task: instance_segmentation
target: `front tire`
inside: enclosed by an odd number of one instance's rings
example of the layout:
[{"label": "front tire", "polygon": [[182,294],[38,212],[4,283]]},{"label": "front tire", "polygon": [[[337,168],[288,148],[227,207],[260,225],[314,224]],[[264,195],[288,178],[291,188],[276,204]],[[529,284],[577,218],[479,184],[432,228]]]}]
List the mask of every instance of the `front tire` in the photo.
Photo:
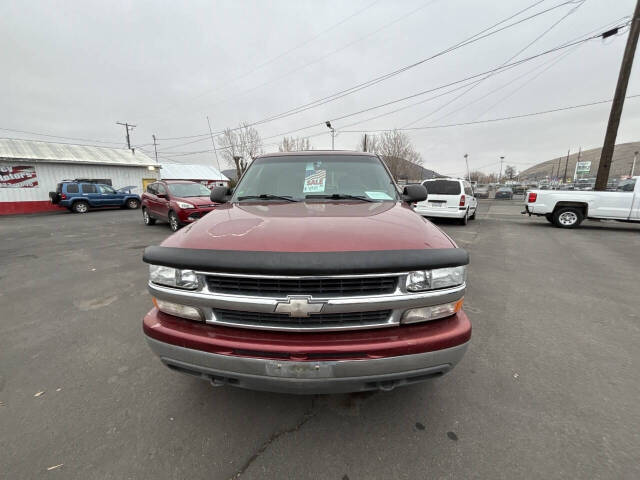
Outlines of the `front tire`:
[{"label": "front tire", "polygon": [[76,201],[72,206],[72,211],[75,213],[86,213],[89,209],[89,204],[85,201]]},{"label": "front tire", "polygon": [[155,224],[157,219],[151,218],[146,207],[142,209],[143,221],[146,226],[151,226]]},{"label": "front tire", "polygon": [[177,216],[174,211],[170,211],[168,217],[169,221],[169,225],[172,232],[175,232],[180,229],[180,223]]},{"label": "front tire", "polygon": [[563,207],[565,208],[560,208],[554,212],[553,217],[553,222],[556,227],[563,228],[574,228],[578,227],[583,220],[583,215],[582,211],[576,208],[572,207]]}]

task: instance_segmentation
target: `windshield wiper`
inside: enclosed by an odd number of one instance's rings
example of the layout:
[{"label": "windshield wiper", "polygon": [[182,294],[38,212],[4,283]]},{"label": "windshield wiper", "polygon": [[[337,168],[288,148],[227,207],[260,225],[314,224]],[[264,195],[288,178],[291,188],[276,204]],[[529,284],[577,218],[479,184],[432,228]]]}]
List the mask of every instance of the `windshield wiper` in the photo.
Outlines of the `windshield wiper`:
[{"label": "windshield wiper", "polygon": [[368,202],[372,202],[376,201],[364,196],[360,196],[345,194],[339,194],[310,194],[305,196],[305,199],[319,198],[337,200],[344,199],[348,199],[359,200]]},{"label": "windshield wiper", "polygon": [[284,200],[290,202],[296,202],[300,201],[287,196],[274,195],[270,194],[262,194],[260,195],[251,195],[238,197],[238,201],[253,199],[273,200],[275,199]]}]

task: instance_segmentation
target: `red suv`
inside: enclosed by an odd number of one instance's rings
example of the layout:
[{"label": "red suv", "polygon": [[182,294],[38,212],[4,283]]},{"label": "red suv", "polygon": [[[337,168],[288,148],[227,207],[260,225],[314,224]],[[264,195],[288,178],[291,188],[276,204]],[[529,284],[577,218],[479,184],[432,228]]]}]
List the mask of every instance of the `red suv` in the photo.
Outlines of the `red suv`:
[{"label": "red suv", "polygon": [[142,196],[142,212],[145,225],[154,225],[156,220],[167,221],[172,231],[176,231],[181,227],[198,219],[215,208],[217,204],[212,202],[210,198],[210,190],[202,184],[189,181],[159,181],[148,185]]},{"label": "red suv", "polygon": [[150,347],[169,368],[210,381],[214,385],[230,385],[252,389],[311,394],[387,390],[436,377],[450,371],[463,357],[471,336],[471,323],[462,309],[469,256],[441,230],[414,212],[410,204],[426,200],[427,192],[423,185],[407,185],[401,195],[381,158],[363,152],[313,151],[266,154],[254,160],[232,193],[225,187],[214,187],[210,198],[221,205],[191,228],[165,239],[161,245],[146,247],[143,260],[151,266],[148,286],[155,307],[144,317],[143,329]]}]

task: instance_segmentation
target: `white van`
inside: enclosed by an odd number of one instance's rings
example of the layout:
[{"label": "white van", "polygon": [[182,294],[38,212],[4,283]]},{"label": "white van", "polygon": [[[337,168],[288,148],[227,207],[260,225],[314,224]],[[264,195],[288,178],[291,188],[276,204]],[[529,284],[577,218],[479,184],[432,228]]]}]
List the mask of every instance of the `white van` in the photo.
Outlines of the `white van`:
[{"label": "white van", "polygon": [[426,217],[455,218],[459,219],[461,224],[466,225],[469,219],[475,219],[477,207],[477,202],[471,185],[468,181],[454,178],[439,178],[424,181],[423,184],[428,191],[428,197],[425,201],[417,203],[414,209],[416,213]]}]

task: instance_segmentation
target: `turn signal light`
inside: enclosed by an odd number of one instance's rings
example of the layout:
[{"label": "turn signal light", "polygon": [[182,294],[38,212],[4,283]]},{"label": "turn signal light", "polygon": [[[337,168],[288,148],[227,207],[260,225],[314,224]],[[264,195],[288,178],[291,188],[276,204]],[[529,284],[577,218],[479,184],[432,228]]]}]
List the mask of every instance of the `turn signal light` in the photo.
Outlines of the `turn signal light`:
[{"label": "turn signal light", "polygon": [[537,193],[533,192],[531,192],[528,194],[528,198],[527,202],[529,203],[533,203],[536,202],[537,198]]},{"label": "turn signal light", "polygon": [[153,303],[157,309],[167,314],[192,320],[203,321],[203,316],[199,309],[189,306],[179,304],[159,299],[153,297]]}]

